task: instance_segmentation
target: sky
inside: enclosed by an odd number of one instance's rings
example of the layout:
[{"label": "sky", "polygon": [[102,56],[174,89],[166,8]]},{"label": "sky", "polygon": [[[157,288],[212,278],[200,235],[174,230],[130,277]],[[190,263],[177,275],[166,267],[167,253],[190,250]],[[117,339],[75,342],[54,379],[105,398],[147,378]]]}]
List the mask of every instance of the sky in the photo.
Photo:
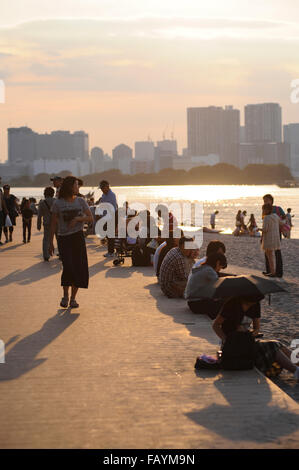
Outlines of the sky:
[{"label": "sky", "polygon": [[291,81],[299,77],[299,11],[296,0],[269,0],[265,2],[236,0],[184,0],[150,0],[53,0],[49,3],[33,0],[1,0],[0,33],[0,78],[5,86],[5,102],[0,104],[0,161],[7,159],[7,127],[27,126],[38,132],[50,132],[57,129],[86,131],[90,138],[90,147],[99,146],[110,155],[116,145],[124,143],[133,147],[135,141],[151,139],[155,141],[173,137],[177,139],[179,150],[187,145],[186,107],[196,106],[219,106],[232,105],[241,111],[241,123],[243,123],[244,107],[247,103],[279,102],[283,109],[283,123],[299,122],[299,105],[291,102]]}]

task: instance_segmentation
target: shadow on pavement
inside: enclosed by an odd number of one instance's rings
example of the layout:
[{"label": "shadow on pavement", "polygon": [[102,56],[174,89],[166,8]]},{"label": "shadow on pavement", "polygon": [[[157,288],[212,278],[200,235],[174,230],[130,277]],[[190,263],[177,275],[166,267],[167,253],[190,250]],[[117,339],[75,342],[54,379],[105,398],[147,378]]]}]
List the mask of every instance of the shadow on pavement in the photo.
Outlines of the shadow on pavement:
[{"label": "shadow on pavement", "polygon": [[[57,314],[46,321],[40,330],[20,340],[10,349],[6,355],[4,364],[1,364],[0,371],[0,382],[17,379],[24,374],[35,368],[47,360],[47,358],[42,358],[36,359],[39,353],[48,345],[53,341],[77,320],[80,315],[78,314],[71,314],[71,309],[59,309]],[[19,336],[15,336],[6,343],[5,347],[15,341]]]}]

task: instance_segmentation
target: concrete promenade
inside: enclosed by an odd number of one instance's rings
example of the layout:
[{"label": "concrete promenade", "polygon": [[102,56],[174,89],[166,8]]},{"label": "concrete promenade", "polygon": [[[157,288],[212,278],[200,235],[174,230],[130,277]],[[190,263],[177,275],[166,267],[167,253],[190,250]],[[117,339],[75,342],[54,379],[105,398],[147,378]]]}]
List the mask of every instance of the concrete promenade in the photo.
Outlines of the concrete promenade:
[{"label": "concrete promenade", "polygon": [[60,278],[61,264],[55,256],[48,264],[42,260],[41,251],[42,235],[34,229],[31,244],[23,245],[19,226],[14,236],[15,241],[0,248],[1,277],[0,286],[0,337],[6,344],[6,364],[0,364],[0,448],[179,448],[194,449],[209,448],[299,448],[299,405],[270,381],[254,370],[238,372],[194,372],[195,357],[201,353],[215,354],[218,342],[208,319],[191,314],[183,300],[167,299],[160,293],[152,268],[133,268],[129,259],[124,266],[114,267],[111,259],[104,259],[105,248],[100,247],[96,237],[87,238],[90,273],[90,286],[88,290],[80,290],[78,296],[79,308],[70,311],[58,307],[61,297]]}]

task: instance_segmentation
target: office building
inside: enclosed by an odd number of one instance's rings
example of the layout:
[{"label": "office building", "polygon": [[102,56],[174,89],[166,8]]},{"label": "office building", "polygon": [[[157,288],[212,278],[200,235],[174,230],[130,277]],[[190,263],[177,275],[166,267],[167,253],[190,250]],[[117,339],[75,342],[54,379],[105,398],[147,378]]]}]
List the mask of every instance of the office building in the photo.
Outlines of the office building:
[{"label": "office building", "polygon": [[259,104],[249,104],[245,106],[245,142],[282,142],[282,111],[280,105],[277,103],[263,103]]},{"label": "office building", "polygon": [[284,135],[284,142],[290,144],[290,168],[291,172],[294,177],[299,177],[299,123],[291,123],[283,127]]},{"label": "office building", "polygon": [[240,111],[233,108],[233,106],[219,107],[212,106],[208,107],[187,108],[188,153],[188,157],[206,156],[210,154],[219,155],[221,163],[222,162],[234,165],[239,165],[240,120]]}]

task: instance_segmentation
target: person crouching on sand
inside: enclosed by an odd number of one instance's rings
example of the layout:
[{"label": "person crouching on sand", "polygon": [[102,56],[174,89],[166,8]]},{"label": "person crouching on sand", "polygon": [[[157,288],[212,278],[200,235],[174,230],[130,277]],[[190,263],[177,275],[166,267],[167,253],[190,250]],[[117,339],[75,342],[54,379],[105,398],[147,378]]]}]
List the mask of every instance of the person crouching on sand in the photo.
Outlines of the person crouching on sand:
[{"label": "person crouching on sand", "polygon": [[53,239],[58,224],[58,235],[57,240],[63,266],[63,270],[61,278],[61,285],[63,288],[63,296],[60,303],[60,307],[67,308],[69,299],[69,289],[71,286],[71,297],[69,305],[72,308],[79,307],[75,299],[78,288],[88,288],[89,277],[87,255],[83,227],[84,223],[90,223],[93,219],[90,209],[84,198],[77,196],[79,190],[77,177],[69,176],[64,179],[59,192],[59,198],[54,201],[52,208],[50,243],[49,253],[51,256],[54,252]]}]

